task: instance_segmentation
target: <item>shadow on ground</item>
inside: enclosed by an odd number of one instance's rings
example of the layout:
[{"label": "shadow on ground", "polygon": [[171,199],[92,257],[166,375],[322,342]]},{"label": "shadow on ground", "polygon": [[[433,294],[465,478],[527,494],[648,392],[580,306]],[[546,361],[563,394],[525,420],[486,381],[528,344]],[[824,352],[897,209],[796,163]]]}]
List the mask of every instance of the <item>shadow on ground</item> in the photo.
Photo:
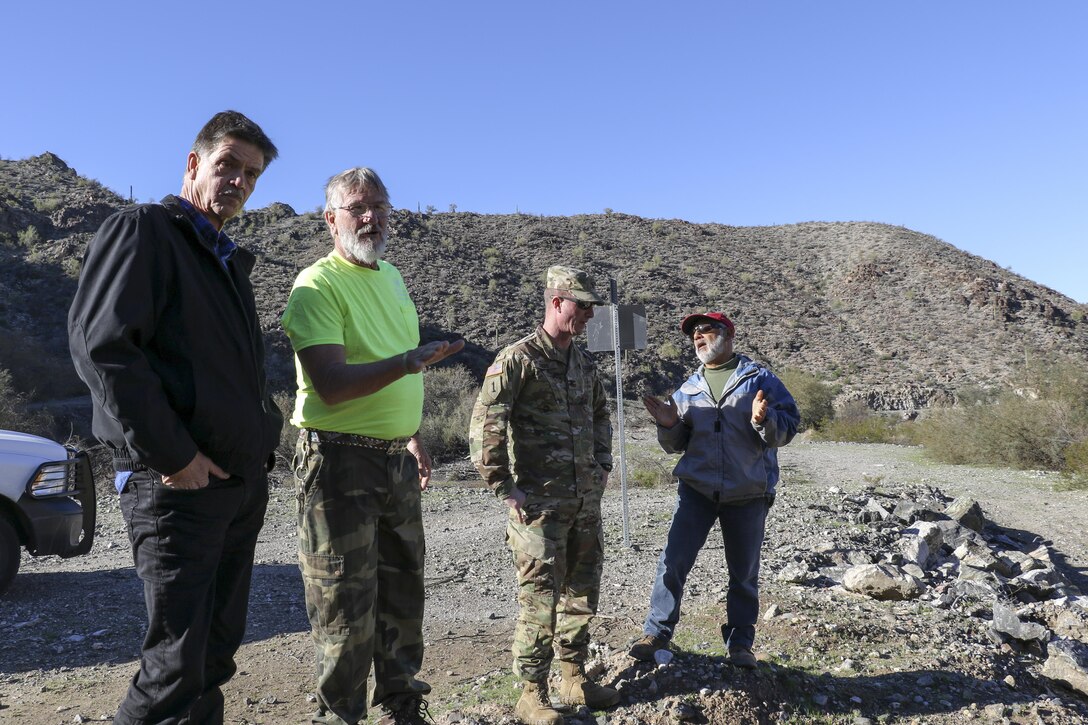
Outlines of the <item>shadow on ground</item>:
[{"label": "shadow on ground", "polygon": [[[18,574],[12,586],[0,600],[0,674],[61,667],[80,667],[138,659],[146,624],[142,584],[131,566],[118,569],[81,572],[26,572]],[[283,634],[309,631],[299,570],[295,564],[260,564],[255,566],[245,642],[257,642]]]}]

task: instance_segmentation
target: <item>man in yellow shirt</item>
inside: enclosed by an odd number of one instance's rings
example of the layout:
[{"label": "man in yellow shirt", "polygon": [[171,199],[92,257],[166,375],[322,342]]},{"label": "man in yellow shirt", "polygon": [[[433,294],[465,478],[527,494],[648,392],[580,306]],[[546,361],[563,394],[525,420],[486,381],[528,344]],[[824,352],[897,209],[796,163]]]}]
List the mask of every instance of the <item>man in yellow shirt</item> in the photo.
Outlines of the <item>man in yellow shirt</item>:
[{"label": "man in yellow shirt", "polygon": [[419,494],[428,484],[432,463],[418,436],[423,398],[422,369],[463,349],[463,341],[420,344],[418,315],[398,269],[381,259],[387,241],[391,209],[387,189],[373,169],[354,167],[331,178],[326,187],[325,217],[335,249],[298,275],[281,322],[294,347],[299,390],[292,422],[302,430],[294,462],[299,504],[299,558],[316,652],[318,709],[311,722],[354,725],[367,717],[366,685],[372,662],[375,684],[369,702],[385,711],[381,723],[425,723],[427,684],[415,678],[423,661],[424,537]]}]

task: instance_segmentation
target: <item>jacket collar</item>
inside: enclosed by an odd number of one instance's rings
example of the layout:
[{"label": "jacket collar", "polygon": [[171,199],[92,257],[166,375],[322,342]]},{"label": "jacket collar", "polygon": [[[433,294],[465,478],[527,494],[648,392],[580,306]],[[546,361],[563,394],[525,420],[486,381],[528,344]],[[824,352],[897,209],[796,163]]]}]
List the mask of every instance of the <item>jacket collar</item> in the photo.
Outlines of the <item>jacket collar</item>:
[{"label": "jacket collar", "polygon": [[[737,353],[738,364],[724,390],[721,400],[725,399],[741,380],[756,373],[762,366],[745,355]],[[708,396],[712,396],[704,374],[705,365],[701,364],[696,372],[681,386],[681,390],[689,395],[698,392],[705,392]]]},{"label": "jacket collar", "polygon": [[[160,202],[170,215],[175,225],[184,231],[186,235],[210,253],[218,260],[218,256],[214,247],[203,235],[199,234],[185,211],[179,198],[175,195],[166,195]],[[256,260],[255,255],[240,246],[236,246],[235,252],[228,261],[228,268],[235,265],[248,277],[252,271]]]},{"label": "jacket collar", "polygon": [[553,340],[544,329],[542,325],[538,325],[535,331],[535,336],[538,346],[543,350],[547,357],[551,359],[566,365],[569,360],[573,360],[574,356],[572,352],[575,344],[572,339],[570,347],[566,349],[562,349],[556,346]]}]

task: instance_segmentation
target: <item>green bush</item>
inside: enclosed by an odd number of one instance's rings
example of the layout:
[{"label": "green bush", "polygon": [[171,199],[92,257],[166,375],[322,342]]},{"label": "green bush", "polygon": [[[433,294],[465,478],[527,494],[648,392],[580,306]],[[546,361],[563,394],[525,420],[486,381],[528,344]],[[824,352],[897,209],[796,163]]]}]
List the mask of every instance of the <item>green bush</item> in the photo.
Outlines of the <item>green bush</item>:
[{"label": "green bush", "polygon": [[658,357],[664,360],[669,361],[679,360],[681,352],[677,345],[670,340],[667,340],[658,347]]},{"label": "green bush", "polygon": [[35,245],[41,241],[41,237],[36,227],[32,226],[28,226],[27,228],[18,232],[17,237],[18,243],[23,246],[28,247]]},{"label": "green bush", "polygon": [[468,430],[469,420],[479,387],[468,369],[460,365],[430,369],[424,375],[425,396],[420,434],[426,448],[434,459],[448,459],[465,456],[468,452]]},{"label": "green bush", "polygon": [[848,420],[840,420],[836,419],[829,422],[816,432],[816,438],[820,440],[861,443],[887,443],[894,442],[893,428],[890,422],[876,415],[864,419]]},{"label": "green bush", "polygon": [[78,280],[81,270],[81,259],[74,257],[67,257],[62,260],[61,266],[65,273],[65,275],[74,280]]},{"label": "green bush", "polygon": [[845,406],[834,418],[824,423],[815,433],[815,437],[820,440],[862,443],[885,443],[896,442],[894,425],[891,419],[869,410],[862,401],[853,401]]},{"label": "green bush", "polygon": [[841,387],[837,385],[832,386],[817,376],[794,368],[784,368],[778,375],[796,401],[801,414],[801,430],[819,429],[834,417],[833,398]]},{"label": "green bush", "polygon": [[952,463],[999,465],[1025,469],[1063,470],[1082,474],[1088,470],[1088,372],[1074,362],[1059,360],[1036,360],[1026,363],[1018,373],[1017,380],[1023,387],[998,393],[965,406],[936,412],[918,423],[918,440],[933,459]]},{"label": "green bush", "polygon": [[1081,478],[1088,479],[1088,439],[1084,439],[1075,442],[1066,447],[1064,451],[1064,470],[1072,474]]},{"label": "green bush", "polygon": [[[639,453],[628,452],[628,484],[634,487],[647,488],[667,487],[673,483],[672,469],[675,465],[675,457],[667,458]],[[609,485],[620,485],[620,473],[617,469],[609,478]]]},{"label": "green bush", "polygon": [[43,198],[35,199],[33,203],[36,210],[41,213],[48,214],[59,208],[63,203],[63,199],[55,196],[51,196]]}]

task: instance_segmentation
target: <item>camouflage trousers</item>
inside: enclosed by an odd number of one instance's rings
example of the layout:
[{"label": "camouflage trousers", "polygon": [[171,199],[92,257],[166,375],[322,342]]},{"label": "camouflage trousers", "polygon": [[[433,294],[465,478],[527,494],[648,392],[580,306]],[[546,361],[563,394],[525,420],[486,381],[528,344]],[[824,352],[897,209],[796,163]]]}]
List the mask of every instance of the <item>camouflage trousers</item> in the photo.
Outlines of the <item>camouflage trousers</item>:
[{"label": "camouflage trousers", "polygon": [[403,697],[429,693],[430,686],[415,678],[422,664],[424,596],[423,572],[425,547],[417,464],[413,456],[406,452],[390,455],[378,450],[306,440],[305,433],[299,439],[293,464],[297,487],[299,558],[316,657],[318,710],[313,722],[354,724],[365,719],[367,711],[367,679],[373,663],[374,685],[369,704],[393,704]]},{"label": "camouflage trousers", "polygon": [[582,497],[562,498],[529,497],[524,505],[525,523],[518,522],[516,513],[511,509],[506,537],[517,573],[519,611],[512,650],[514,673],[524,680],[538,682],[547,678],[555,649],[561,661],[584,662],[588,654],[589,624],[597,610],[603,561],[603,531],[600,512],[601,492]]}]

